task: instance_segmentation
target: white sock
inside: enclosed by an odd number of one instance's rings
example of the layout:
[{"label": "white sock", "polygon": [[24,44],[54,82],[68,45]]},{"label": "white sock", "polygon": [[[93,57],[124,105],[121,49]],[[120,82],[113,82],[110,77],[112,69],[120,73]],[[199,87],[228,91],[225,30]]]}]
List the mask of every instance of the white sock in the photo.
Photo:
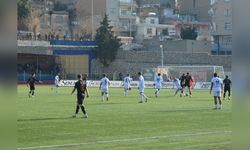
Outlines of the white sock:
[{"label": "white sock", "polygon": [[142,95],[145,99],[149,99],[148,98],[143,92]]},{"label": "white sock", "polygon": [[158,91],[157,89],[157,96],[160,92],[159,89]]},{"label": "white sock", "polygon": [[143,102],[143,94],[142,93],[140,94],[141,98],[141,102]]},{"label": "white sock", "polygon": [[102,97],[102,101],[104,101],[104,94]]},{"label": "white sock", "polygon": [[125,96],[129,95],[128,94],[128,92],[129,91],[125,90]]}]

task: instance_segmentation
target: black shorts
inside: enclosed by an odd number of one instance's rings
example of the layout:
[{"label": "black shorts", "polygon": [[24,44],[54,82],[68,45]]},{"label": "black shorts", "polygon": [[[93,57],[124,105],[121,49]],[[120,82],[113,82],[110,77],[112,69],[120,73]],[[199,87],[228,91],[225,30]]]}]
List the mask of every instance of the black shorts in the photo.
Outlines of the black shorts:
[{"label": "black shorts", "polygon": [[35,90],[35,86],[31,85],[30,86],[30,90]]},{"label": "black shorts", "polygon": [[225,87],[224,90],[224,92],[228,92],[226,91],[230,92],[231,91],[230,87]]},{"label": "black shorts", "polygon": [[83,99],[84,101],[85,94],[77,94],[77,103],[79,104],[83,104]]},{"label": "black shorts", "polygon": [[186,87],[190,88],[190,84],[185,84]]}]

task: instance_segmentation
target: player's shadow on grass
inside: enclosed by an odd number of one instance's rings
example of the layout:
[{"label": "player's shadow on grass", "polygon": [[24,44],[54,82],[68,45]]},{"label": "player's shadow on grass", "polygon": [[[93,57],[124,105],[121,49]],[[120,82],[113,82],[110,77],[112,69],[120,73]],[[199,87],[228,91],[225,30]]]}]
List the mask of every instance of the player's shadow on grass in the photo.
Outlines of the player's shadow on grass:
[{"label": "player's shadow on grass", "polygon": [[42,121],[55,120],[59,120],[72,119],[72,117],[61,117],[55,118],[57,117],[53,118],[39,118],[25,119],[19,119],[16,121],[21,122],[35,121]]}]

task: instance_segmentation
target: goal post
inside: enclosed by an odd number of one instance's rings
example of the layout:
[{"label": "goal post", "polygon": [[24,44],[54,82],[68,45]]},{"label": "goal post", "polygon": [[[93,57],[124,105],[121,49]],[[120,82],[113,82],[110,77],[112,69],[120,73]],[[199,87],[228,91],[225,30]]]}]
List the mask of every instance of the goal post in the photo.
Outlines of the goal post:
[{"label": "goal post", "polygon": [[212,78],[214,73],[216,72],[220,78],[224,78],[224,71],[223,66],[205,65],[193,65],[187,66],[189,65],[183,66],[173,66],[169,65],[171,66],[157,66],[155,74],[160,73],[164,76],[171,77],[176,77],[178,78],[183,74],[189,73],[192,77],[195,82],[210,82]]}]

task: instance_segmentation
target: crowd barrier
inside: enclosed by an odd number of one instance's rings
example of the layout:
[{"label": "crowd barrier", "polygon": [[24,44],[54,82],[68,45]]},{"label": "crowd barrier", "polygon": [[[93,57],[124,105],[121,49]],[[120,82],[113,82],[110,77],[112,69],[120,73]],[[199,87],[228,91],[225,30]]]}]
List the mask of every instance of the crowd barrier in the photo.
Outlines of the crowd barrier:
[{"label": "crowd barrier", "polygon": [[[193,86],[194,89],[209,89],[211,85],[211,83],[209,82],[196,82],[198,83],[194,83]],[[59,86],[71,86],[71,87],[75,85],[75,82],[77,82],[77,80],[61,80],[59,84]],[[113,88],[122,88],[123,86],[123,82],[121,81],[110,81],[110,87]],[[100,81],[94,80],[88,80],[87,82],[87,86],[90,87],[99,87],[100,83]],[[173,89],[175,88],[175,84],[174,86],[173,82],[163,82],[162,84],[162,88],[169,89]],[[145,81],[145,88],[154,88],[154,82],[152,81]],[[137,88],[138,86],[138,81],[133,81],[130,83],[131,87],[132,88]]]}]

